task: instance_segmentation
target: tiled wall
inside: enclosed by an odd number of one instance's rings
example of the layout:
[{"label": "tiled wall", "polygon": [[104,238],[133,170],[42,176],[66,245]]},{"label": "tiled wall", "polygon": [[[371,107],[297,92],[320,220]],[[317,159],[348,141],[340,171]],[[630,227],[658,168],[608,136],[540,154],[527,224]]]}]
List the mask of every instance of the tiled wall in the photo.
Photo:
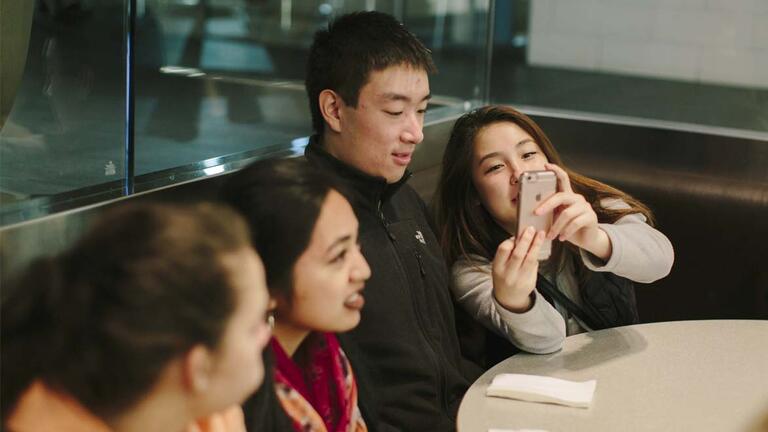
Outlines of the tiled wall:
[{"label": "tiled wall", "polygon": [[535,65],[674,79],[697,82],[717,83],[751,87],[768,87],[768,0],[531,0],[529,63]]}]

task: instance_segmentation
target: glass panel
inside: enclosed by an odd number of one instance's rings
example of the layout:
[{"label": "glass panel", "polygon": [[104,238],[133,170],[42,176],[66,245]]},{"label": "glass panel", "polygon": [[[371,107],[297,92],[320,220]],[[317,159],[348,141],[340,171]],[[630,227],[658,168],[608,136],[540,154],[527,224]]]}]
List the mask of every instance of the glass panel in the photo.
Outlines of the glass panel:
[{"label": "glass panel", "polygon": [[2,111],[0,115],[0,214],[5,224],[47,213],[48,209],[75,200],[82,202],[120,194],[124,173],[124,128],[123,1],[46,0],[42,1],[5,1],[0,3],[0,39],[3,45],[0,54],[2,85]]},{"label": "glass panel", "polygon": [[[154,188],[196,177],[216,174],[268,153],[301,153],[312,128],[303,83],[306,57],[315,31],[340,14],[360,10],[379,10],[396,16],[432,50],[440,73],[430,79],[433,95],[426,121],[432,121],[477,104],[487,92],[487,35],[489,0],[437,0],[417,3],[403,0],[331,0],[323,2],[299,0],[136,0],[135,67],[132,83],[136,89],[135,128],[135,191]],[[0,133],[0,224],[6,224],[121,195],[125,180],[125,37],[124,12],[127,0],[41,0],[25,2],[0,1],[2,38],[2,129]]]},{"label": "glass panel", "polygon": [[431,90],[434,96],[435,105],[461,105],[464,101],[479,103],[487,94],[486,75],[489,50],[486,47],[489,1],[477,1],[437,0],[425,2],[408,2],[404,21],[407,27],[417,35],[431,51],[439,72],[431,78]]},{"label": "glass panel", "polygon": [[764,137],[768,127],[768,2],[747,0],[628,1],[624,0],[497,0],[496,5],[496,37],[494,51],[492,90],[492,101],[516,105],[615,115],[734,129],[725,133],[749,133]]},{"label": "glass panel", "polygon": [[136,175],[163,172],[137,179],[137,191],[181,180],[180,173],[195,171],[202,167],[217,172],[212,166],[223,162],[221,156],[236,154],[250,155],[285,149],[301,152],[311,129],[310,115],[303,85],[306,58],[315,31],[324,26],[335,16],[352,11],[373,9],[395,15],[432,50],[440,73],[432,79],[433,102],[429,119],[440,115],[440,106],[464,106],[465,101],[473,101],[484,94],[486,52],[485,47],[488,2],[433,1],[421,2],[359,0],[355,1],[265,0],[148,0],[140,11],[140,34],[137,49]]}]

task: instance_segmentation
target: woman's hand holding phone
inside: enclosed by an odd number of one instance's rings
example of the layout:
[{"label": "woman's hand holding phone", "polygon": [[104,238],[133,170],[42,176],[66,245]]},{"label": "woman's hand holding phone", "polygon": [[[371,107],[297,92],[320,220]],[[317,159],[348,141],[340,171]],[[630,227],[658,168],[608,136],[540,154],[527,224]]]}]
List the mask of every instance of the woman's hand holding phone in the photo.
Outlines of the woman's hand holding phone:
[{"label": "woman's hand holding phone", "polygon": [[583,196],[574,192],[571,187],[569,176],[564,170],[555,164],[547,163],[545,168],[554,172],[558,179],[558,192],[548,198],[533,212],[538,216],[554,210],[554,218],[552,226],[547,234],[547,238],[551,240],[557,238],[561,241],[567,241],[591,253],[601,259],[606,260],[610,257],[612,250],[610,240],[605,232],[598,227],[597,215]]},{"label": "woman's hand holding phone", "polygon": [[523,232],[519,239],[513,238],[508,239],[501,243],[498,248],[492,264],[493,289],[496,300],[507,309],[513,312],[521,313],[529,310],[532,306],[531,294],[535,288],[539,262],[538,258],[539,250],[544,240],[546,234],[542,231],[536,233],[533,227],[528,227]]}]

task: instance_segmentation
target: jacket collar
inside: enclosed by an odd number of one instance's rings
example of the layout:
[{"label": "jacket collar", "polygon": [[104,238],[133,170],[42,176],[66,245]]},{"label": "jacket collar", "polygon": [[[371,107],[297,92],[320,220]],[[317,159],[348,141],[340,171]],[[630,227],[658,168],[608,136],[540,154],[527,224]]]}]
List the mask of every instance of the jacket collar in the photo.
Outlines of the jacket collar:
[{"label": "jacket collar", "polygon": [[384,178],[372,176],[336,158],[324,149],[320,135],[312,135],[305,150],[305,157],[311,162],[333,172],[362,199],[368,204],[376,208],[379,204],[388,201],[408,180],[413,174],[407,169],[402,178],[394,183],[388,184]]}]

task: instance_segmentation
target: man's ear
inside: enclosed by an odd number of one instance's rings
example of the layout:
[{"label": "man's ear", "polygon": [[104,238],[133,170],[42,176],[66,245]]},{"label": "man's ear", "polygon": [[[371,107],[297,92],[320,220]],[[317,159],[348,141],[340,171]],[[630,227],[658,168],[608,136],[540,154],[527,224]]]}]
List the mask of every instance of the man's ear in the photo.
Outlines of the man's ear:
[{"label": "man's ear", "polygon": [[188,351],[183,360],[183,379],[185,387],[193,393],[204,393],[208,388],[210,383],[213,366],[213,360],[211,352],[203,344],[198,344]]},{"label": "man's ear", "polygon": [[340,133],[341,131],[341,108],[343,107],[344,103],[340,95],[330,89],[326,89],[321,91],[318,98],[320,111],[328,127],[335,132]]}]

